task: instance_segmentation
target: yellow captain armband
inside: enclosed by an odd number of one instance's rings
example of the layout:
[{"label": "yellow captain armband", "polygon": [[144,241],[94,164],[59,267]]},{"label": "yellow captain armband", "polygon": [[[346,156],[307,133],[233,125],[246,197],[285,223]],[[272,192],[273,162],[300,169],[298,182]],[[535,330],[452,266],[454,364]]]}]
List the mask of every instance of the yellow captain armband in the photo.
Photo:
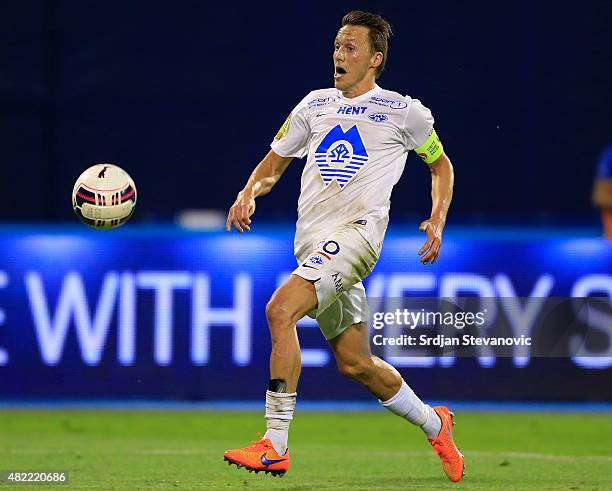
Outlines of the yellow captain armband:
[{"label": "yellow captain armband", "polygon": [[429,165],[436,161],[443,153],[443,147],[437,134],[434,128],[429,137],[425,143],[421,146],[413,150],[420,156],[423,161]]}]

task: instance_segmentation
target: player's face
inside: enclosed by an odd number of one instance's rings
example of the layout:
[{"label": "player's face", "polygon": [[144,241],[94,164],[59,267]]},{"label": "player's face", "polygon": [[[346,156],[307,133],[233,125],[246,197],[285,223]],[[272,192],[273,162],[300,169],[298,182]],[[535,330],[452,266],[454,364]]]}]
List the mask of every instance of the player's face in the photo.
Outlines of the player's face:
[{"label": "player's face", "polygon": [[382,53],[373,53],[370,46],[368,28],[363,26],[358,26],[346,25],[339,30],[334,43],[333,62],[334,60],[334,77],[335,87],[344,92],[349,91],[361,82],[367,81],[370,78],[375,78],[375,74],[376,66],[375,62],[378,58],[382,59]]}]

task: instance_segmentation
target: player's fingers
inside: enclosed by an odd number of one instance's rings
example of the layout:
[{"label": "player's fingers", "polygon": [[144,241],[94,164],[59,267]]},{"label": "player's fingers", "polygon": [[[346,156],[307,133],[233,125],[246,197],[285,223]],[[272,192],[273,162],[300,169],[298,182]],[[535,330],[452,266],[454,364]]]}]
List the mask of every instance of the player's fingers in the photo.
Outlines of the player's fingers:
[{"label": "player's fingers", "polygon": [[431,250],[428,252],[427,256],[427,260],[428,261],[423,264],[433,263],[433,261],[437,258],[439,251],[440,243],[441,242],[437,241],[432,246]]},{"label": "player's fingers", "polygon": [[441,242],[438,242],[437,247],[435,253],[435,257],[432,259],[431,264],[433,265],[438,259],[440,254],[441,246]]},{"label": "player's fingers", "polygon": [[234,217],[234,206],[232,206],[229,211],[228,214],[226,222],[226,229],[229,233],[231,230],[231,229]]},{"label": "player's fingers", "polygon": [[226,221],[226,231],[229,232],[230,232],[231,228],[230,224],[231,222],[230,215],[231,217],[231,209],[228,213],[228,215]]},{"label": "player's fingers", "polygon": [[246,212],[246,221],[249,226],[251,223],[251,217],[254,213],[255,209],[254,203],[250,203],[245,206]]},{"label": "player's fingers", "polygon": [[243,233],[243,230],[241,226],[237,217],[235,215],[232,220],[232,224],[233,224],[235,229],[241,233]]},{"label": "player's fingers", "polygon": [[429,253],[421,258],[421,261],[423,265],[427,265],[430,261],[432,257],[433,252],[430,251]]},{"label": "player's fingers", "polygon": [[436,257],[436,252],[438,249],[439,242],[436,238],[432,244],[431,247],[427,253],[422,257],[421,258],[421,262],[424,264],[428,264],[432,259]]},{"label": "player's fingers", "polygon": [[430,249],[433,241],[429,240],[427,240],[423,245],[419,251],[418,250],[418,255],[420,256]]},{"label": "player's fingers", "polygon": [[247,224],[249,224],[251,223],[251,219],[250,218],[253,213],[253,211],[251,211],[251,207],[249,205],[245,205],[244,208],[244,219]]},{"label": "player's fingers", "polygon": [[421,231],[425,231],[428,227],[430,225],[429,222],[425,221],[424,221],[420,224],[419,229]]},{"label": "player's fingers", "polygon": [[250,226],[249,228],[250,220],[248,217],[248,208],[246,205],[242,205],[240,209],[239,217],[239,221],[242,227],[248,231],[250,231]]},{"label": "player's fingers", "polygon": [[238,219],[238,223],[240,224],[241,228],[245,230],[250,231],[250,228],[247,223],[246,219],[242,218],[240,219]]},{"label": "player's fingers", "polygon": [[437,245],[434,251],[433,250],[432,256],[429,262],[429,264],[431,264],[433,265],[437,260],[439,256],[440,247],[438,246]]},{"label": "player's fingers", "polygon": [[245,210],[243,217],[243,220],[245,224],[249,224],[251,223],[250,214],[248,211],[249,210]]}]

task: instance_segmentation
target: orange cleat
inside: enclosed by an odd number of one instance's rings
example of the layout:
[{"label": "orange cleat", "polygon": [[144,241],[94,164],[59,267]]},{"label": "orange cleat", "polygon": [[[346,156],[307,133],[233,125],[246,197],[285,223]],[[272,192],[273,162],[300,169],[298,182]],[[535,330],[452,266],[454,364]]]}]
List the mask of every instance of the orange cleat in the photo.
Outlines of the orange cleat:
[{"label": "orange cleat", "polygon": [[460,481],[465,474],[464,457],[455,445],[452,435],[452,430],[454,414],[446,407],[437,405],[434,409],[440,418],[442,423],[441,429],[438,435],[435,439],[428,439],[435,453],[440,457],[444,471],[449,479],[454,482]]},{"label": "orange cleat", "polygon": [[[228,465],[235,464],[238,468],[243,467],[250,472],[257,472],[264,471],[266,474],[271,473],[272,475],[281,477],[288,471],[290,460],[289,448],[283,456],[277,453],[269,439],[265,438],[258,441],[253,441],[249,447],[224,451],[224,460],[228,462]],[[262,438],[259,432],[257,437]]]}]

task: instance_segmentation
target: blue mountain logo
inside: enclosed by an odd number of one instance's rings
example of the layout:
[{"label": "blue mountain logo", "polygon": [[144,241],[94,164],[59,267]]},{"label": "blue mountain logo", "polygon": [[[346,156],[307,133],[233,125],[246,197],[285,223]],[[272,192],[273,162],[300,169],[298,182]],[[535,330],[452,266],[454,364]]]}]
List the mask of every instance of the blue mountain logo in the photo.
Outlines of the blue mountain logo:
[{"label": "blue mountain logo", "polygon": [[315,152],[315,160],[326,187],[333,181],[336,181],[342,190],[346,186],[369,159],[364,143],[358,130],[357,125],[353,125],[346,133],[342,128],[340,123],[330,130],[319,145]]}]

